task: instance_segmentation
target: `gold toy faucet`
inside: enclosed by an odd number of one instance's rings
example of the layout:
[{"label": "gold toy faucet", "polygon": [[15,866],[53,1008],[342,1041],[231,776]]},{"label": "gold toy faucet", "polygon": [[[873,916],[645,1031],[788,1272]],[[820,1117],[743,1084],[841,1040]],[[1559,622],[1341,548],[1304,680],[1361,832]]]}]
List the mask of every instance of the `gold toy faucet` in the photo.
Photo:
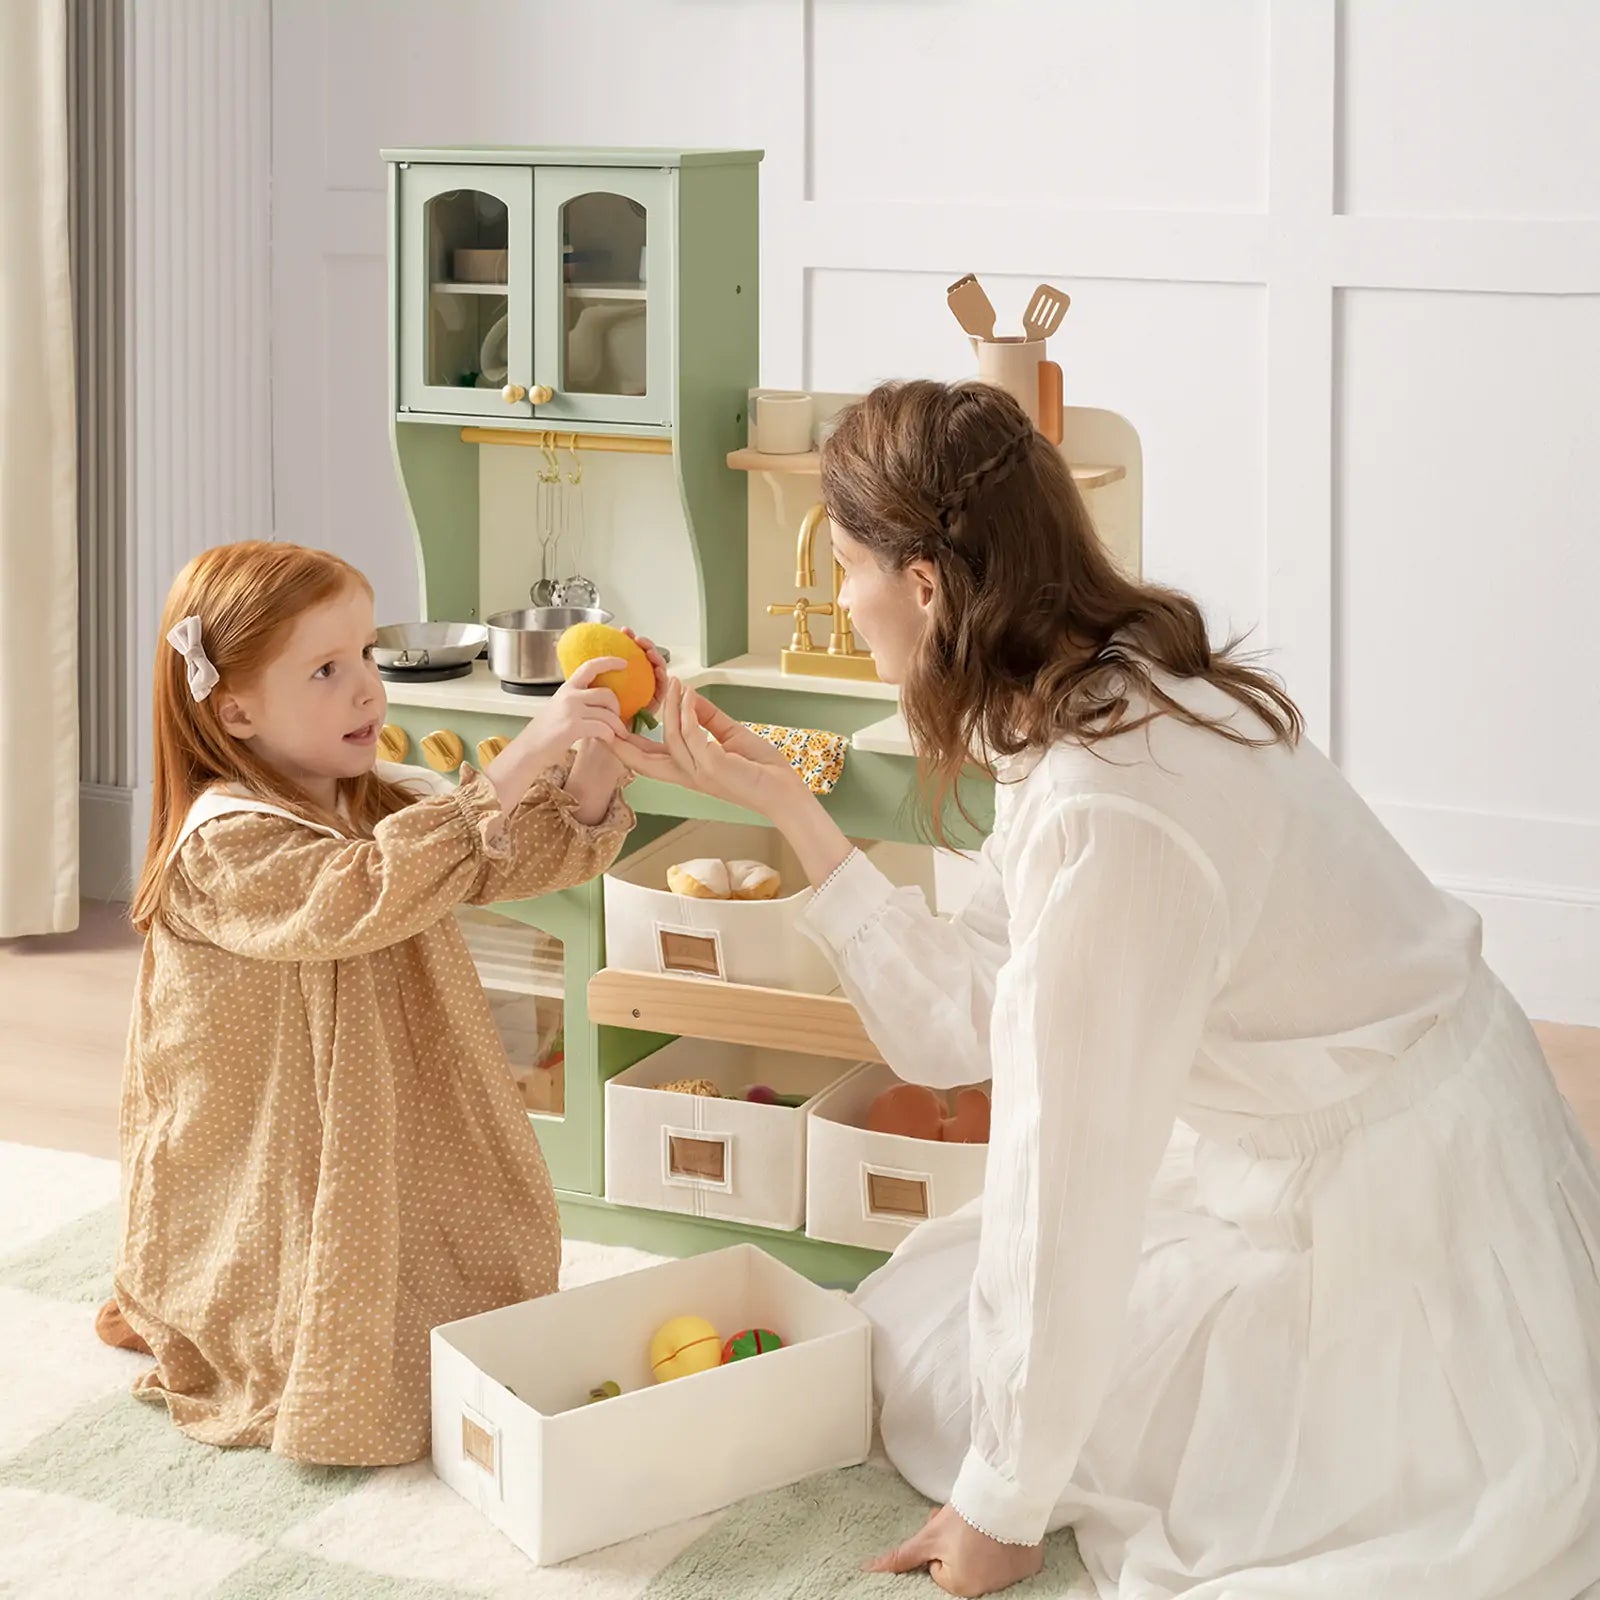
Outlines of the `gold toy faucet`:
[{"label": "gold toy faucet", "polygon": [[[875,680],[876,674],[870,654],[856,649],[848,612],[839,599],[844,577],[841,565],[834,559],[831,604],[814,604],[802,599],[798,603],[768,606],[769,615],[795,614],[796,630],[790,648],[781,656],[781,670],[809,675]],[[800,525],[796,551],[796,584],[802,590],[812,587],[816,581],[814,545],[817,530],[827,517],[825,506],[819,502],[809,507]],[[808,620],[811,615],[831,615],[833,623],[826,652],[819,652],[810,638]]]}]

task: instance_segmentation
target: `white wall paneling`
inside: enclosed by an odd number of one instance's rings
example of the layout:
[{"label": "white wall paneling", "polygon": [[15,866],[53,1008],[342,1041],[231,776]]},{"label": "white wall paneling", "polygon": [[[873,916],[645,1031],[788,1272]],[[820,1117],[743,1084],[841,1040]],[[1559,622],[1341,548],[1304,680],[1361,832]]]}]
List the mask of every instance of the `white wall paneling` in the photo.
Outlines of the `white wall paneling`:
[{"label": "white wall paneling", "polygon": [[109,899],[125,893],[130,874],[130,833],[136,673],[127,594],[131,561],[127,512],[125,254],[126,249],[124,5],[121,0],[69,7],[73,211],[72,240],[78,405],[78,481],[80,844],[80,888],[86,898]]},{"label": "white wall paneling", "polygon": [[275,78],[274,361],[278,530],[328,542],[373,572],[383,606],[414,607],[411,556],[382,417],[383,207],[379,146],[409,142],[720,143],[762,147],[763,382],[851,390],[888,375],[965,373],[970,357],[942,302],[946,283],[976,269],[1009,319],[1042,277],[1067,285],[1075,302],[1056,345],[1071,402],[1124,410],[1143,437],[1147,571],[1195,591],[1221,630],[1253,626],[1307,711],[1309,724],[1427,868],[1484,910],[1490,952],[1536,1014],[1600,1023],[1600,675],[1586,666],[1583,597],[1595,593],[1600,493],[1581,471],[1579,441],[1594,438],[1600,292],[1600,134],[1590,110],[1600,17],[1584,0],[1477,1],[1208,0],[596,0],[579,8],[486,0],[272,0]]},{"label": "white wall paneling", "polygon": [[123,893],[141,861],[148,827],[151,736],[149,688],[165,592],[187,559],[212,544],[272,534],[272,403],[269,364],[271,0],[110,0],[78,11],[80,46],[103,45],[98,62],[83,61],[79,95],[94,97],[80,132],[78,195],[96,214],[80,213],[80,268],[101,281],[80,277],[80,381],[94,392],[84,407],[87,466],[96,475],[86,532],[96,556],[85,570],[93,638],[84,662],[94,721],[82,794],[84,888],[91,896]]}]

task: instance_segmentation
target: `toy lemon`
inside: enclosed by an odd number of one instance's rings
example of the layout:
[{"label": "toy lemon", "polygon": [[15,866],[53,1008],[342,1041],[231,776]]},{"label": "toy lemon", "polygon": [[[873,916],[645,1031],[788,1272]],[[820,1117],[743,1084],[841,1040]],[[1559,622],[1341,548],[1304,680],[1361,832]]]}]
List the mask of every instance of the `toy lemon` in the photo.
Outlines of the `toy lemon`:
[{"label": "toy lemon", "polygon": [[643,650],[630,636],[618,629],[599,623],[580,623],[566,630],[557,643],[556,654],[564,676],[569,679],[586,662],[605,657],[621,658],[627,663],[624,669],[602,673],[594,680],[595,686],[612,691],[617,696],[621,719],[636,731],[655,726],[655,720],[646,709],[655,696],[656,683],[654,670]]},{"label": "toy lemon", "polygon": [[665,1323],[653,1336],[650,1348],[651,1367],[657,1383],[692,1375],[719,1366],[721,1362],[721,1341],[714,1327],[702,1317],[682,1316]]}]

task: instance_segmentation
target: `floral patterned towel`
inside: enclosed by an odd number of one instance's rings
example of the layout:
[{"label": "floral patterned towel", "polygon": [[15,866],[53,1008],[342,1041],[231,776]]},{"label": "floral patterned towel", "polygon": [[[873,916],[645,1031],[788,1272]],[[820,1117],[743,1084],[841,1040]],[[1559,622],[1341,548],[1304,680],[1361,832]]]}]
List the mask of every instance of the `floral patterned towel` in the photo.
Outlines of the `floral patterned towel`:
[{"label": "floral patterned towel", "polygon": [[792,728],[749,722],[749,728],[784,753],[814,794],[825,797],[832,792],[841,777],[848,744],[846,736],[821,730]]}]

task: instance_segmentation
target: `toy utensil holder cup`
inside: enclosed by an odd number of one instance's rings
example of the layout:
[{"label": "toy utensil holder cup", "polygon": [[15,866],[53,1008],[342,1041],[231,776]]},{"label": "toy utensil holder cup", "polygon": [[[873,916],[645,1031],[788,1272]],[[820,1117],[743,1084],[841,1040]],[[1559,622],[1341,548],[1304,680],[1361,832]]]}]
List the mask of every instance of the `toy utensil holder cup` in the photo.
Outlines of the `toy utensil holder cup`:
[{"label": "toy utensil holder cup", "polygon": [[1005,390],[1014,397],[1037,428],[1054,445],[1060,446],[1063,436],[1063,379],[1060,365],[1048,359],[1046,341],[1013,336],[984,339],[972,336],[971,342],[977,359],[979,378]]},{"label": "toy utensil holder cup", "polygon": [[812,449],[813,398],[808,392],[764,390],[756,392],[753,403],[754,415],[753,446],[759,453],[775,455],[804,454]]}]

